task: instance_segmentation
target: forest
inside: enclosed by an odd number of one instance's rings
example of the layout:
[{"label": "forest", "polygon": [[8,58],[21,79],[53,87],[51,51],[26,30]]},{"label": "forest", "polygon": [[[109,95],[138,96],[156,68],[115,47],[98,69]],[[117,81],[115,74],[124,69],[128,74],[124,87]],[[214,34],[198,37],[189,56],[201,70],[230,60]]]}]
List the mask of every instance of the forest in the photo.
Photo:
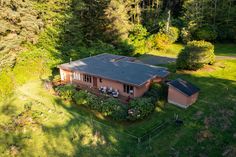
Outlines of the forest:
[{"label": "forest", "polygon": [[[236,78],[235,63],[236,50],[236,0],[231,0],[0,0],[0,120],[0,133],[0,150],[0,154],[7,156],[58,156],[151,156],[168,156],[175,157],[184,156],[188,157],[192,156],[207,157],[220,156],[233,157],[236,153],[235,112]],[[158,103],[154,105],[146,119],[131,123],[127,122],[115,122],[94,110],[90,112],[86,107],[73,104],[69,101],[65,101],[45,90],[42,82],[46,80],[50,81],[59,76],[57,65],[95,55],[103,53],[108,53],[141,58],[147,56],[177,57],[176,62],[164,65],[171,73],[170,80],[180,77],[189,80],[201,88],[200,99],[193,108],[183,111],[170,105],[162,106]],[[177,115],[185,120],[183,127],[177,127],[171,123],[153,139],[149,138],[143,145],[139,145],[134,137],[140,137],[163,122],[168,123]],[[204,50],[204,57],[201,53],[192,57],[190,52],[193,48],[196,52]],[[200,61],[208,59],[206,66],[196,64],[192,59]],[[101,103],[112,107],[118,105],[113,100]],[[135,104],[143,105],[148,103],[144,100],[138,99]],[[94,97],[83,91],[76,96],[87,95]],[[97,98],[93,102],[96,109]],[[178,71],[179,67],[187,71]],[[155,90],[152,94],[160,91]],[[190,57],[189,61],[186,56]]]}]

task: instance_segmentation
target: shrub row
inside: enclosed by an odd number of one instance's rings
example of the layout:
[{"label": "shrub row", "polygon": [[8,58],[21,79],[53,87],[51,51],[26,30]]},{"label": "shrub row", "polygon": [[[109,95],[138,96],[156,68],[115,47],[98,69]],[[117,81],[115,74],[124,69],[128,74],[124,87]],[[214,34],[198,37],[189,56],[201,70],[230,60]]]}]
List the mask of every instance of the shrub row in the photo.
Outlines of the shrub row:
[{"label": "shrub row", "polygon": [[163,93],[163,86],[154,84],[155,85],[152,85],[149,91],[145,94],[143,98],[138,98],[131,100],[129,104],[127,105],[122,104],[120,101],[114,98],[109,98],[105,100],[99,97],[84,90],[82,90],[76,91],[75,87],[73,85],[69,85],[61,86],[57,87],[56,90],[59,96],[64,99],[69,101],[73,100],[77,105],[83,105],[87,107],[92,110],[95,110],[99,112],[105,116],[111,117],[114,120],[119,120],[117,121],[126,120],[134,121],[136,120],[143,119],[152,113],[159,99],[162,99],[162,95],[158,93]]}]

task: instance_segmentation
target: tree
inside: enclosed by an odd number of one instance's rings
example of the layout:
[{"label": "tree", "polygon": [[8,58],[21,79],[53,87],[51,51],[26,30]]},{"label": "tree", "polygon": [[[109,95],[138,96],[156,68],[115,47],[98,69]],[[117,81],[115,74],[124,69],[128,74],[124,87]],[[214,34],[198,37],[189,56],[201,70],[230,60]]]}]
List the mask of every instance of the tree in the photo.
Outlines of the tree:
[{"label": "tree", "polygon": [[129,7],[127,2],[123,0],[111,0],[111,1],[108,6],[104,11],[105,13],[104,12],[105,17],[104,18],[106,23],[105,24],[105,31],[104,33],[107,39],[113,43],[118,43],[122,41],[125,41],[128,37],[129,31],[131,30],[132,26],[129,20],[128,11]]},{"label": "tree", "polygon": [[214,50],[214,46],[209,42],[203,41],[190,41],[192,42],[188,42],[186,46],[181,52],[178,56],[176,65],[178,69],[195,70],[196,70],[203,67],[206,64],[213,64],[215,60]]}]

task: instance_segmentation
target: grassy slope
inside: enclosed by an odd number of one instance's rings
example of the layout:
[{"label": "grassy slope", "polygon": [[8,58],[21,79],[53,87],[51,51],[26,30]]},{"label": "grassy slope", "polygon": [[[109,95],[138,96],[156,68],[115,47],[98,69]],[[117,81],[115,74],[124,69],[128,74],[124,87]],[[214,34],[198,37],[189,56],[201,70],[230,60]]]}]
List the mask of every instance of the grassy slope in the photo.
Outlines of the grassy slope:
[{"label": "grassy slope", "polygon": [[[229,61],[218,61],[213,68],[208,68],[195,72],[185,72],[173,74],[171,78],[182,77],[192,82],[200,87],[201,91],[199,101],[187,110],[182,110],[169,104],[165,108],[164,110],[156,109],[154,113],[144,121],[138,122],[131,124],[118,124],[106,119],[97,113],[92,113],[82,107],[77,107],[67,102],[64,102],[44,89],[39,81],[29,83],[17,89],[14,96],[5,103],[0,105],[0,110],[1,126],[4,126],[12,121],[12,116],[15,116],[25,110],[23,105],[29,102],[33,102],[32,110],[35,116],[31,116],[38,122],[35,124],[27,123],[20,128],[23,133],[23,139],[16,130],[9,134],[5,133],[0,135],[0,151],[7,157],[12,150],[12,146],[16,146],[19,150],[19,156],[33,156],[40,154],[43,156],[71,156],[75,155],[80,156],[124,156],[128,154],[133,154],[130,156],[155,156],[153,155],[167,156],[171,153],[180,153],[181,156],[196,156],[203,154],[210,156],[220,156],[223,152],[231,147],[235,148],[234,144],[236,140],[233,135],[236,131],[235,125],[236,125],[235,116],[236,108],[232,105],[236,103],[235,97],[236,93],[236,60]],[[171,123],[157,136],[150,141],[150,144],[146,143],[137,146],[137,141],[127,135],[127,133],[137,136],[140,136],[164,120],[173,118],[174,114],[178,114],[180,118],[184,120],[185,125],[181,127],[177,127]],[[0,127],[3,133],[5,127]]]}]

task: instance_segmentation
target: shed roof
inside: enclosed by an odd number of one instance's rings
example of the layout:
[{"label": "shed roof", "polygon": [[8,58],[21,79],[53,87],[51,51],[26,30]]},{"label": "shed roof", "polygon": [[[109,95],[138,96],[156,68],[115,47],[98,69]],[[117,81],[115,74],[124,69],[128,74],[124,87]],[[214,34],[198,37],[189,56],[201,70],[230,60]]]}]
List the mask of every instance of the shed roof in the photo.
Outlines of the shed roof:
[{"label": "shed roof", "polygon": [[140,86],[150,79],[155,77],[159,77],[163,78],[167,76],[168,76],[169,72],[168,73],[167,68],[149,65],[146,64],[133,62],[136,59],[132,57],[127,57],[123,56],[104,53],[99,55],[94,56],[71,62],[72,63],[67,63],[59,65],[58,67],[66,70],[79,71],[92,75],[117,81],[133,85]]},{"label": "shed roof", "polygon": [[189,82],[186,81],[182,79],[179,78],[170,82],[169,83],[169,84],[180,91],[184,94],[188,96],[190,96],[200,91],[200,89],[194,85]]}]

